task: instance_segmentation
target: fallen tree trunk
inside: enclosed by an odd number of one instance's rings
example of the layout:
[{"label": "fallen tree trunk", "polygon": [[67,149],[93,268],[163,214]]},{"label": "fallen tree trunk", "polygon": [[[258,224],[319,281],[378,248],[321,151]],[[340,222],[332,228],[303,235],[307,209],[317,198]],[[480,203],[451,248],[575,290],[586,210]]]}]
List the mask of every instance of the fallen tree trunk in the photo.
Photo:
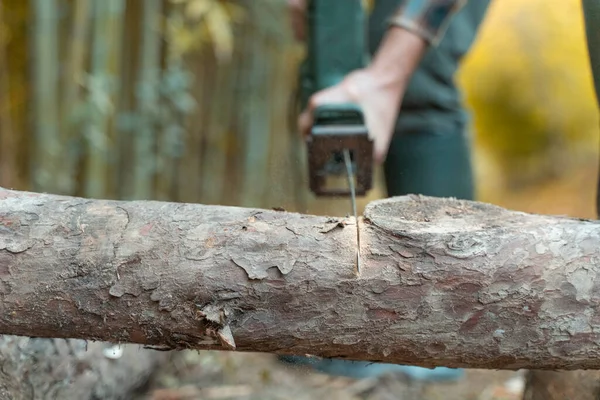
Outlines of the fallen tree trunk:
[{"label": "fallen tree trunk", "polygon": [[512,212],[494,206],[465,201],[409,196],[370,203],[361,222],[361,275],[356,274],[356,228],[354,221],[265,210],[156,202],[114,202],[10,191],[1,191],[0,212],[0,333],[42,337],[73,338],[142,344],[160,349],[214,349],[312,355],[419,365],[503,369],[600,369],[599,260],[600,226],[597,222]]}]

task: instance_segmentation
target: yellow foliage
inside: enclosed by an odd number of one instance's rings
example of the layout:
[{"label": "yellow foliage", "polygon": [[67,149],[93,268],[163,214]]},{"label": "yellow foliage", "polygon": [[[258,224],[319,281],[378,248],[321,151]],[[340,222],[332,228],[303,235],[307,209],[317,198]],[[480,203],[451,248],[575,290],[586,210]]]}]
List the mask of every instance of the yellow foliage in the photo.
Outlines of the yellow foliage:
[{"label": "yellow foliage", "polygon": [[[598,116],[586,47],[582,13],[579,0],[497,0],[492,4],[477,41],[465,61],[458,76],[458,82],[464,88],[467,102],[474,113],[474,125],[477,145],[495,157],[507,174],[518,173],[523,164],[519,162],[534,157],[547,159],[553,154],[559,154],[562,159],[568,152],[581,154],[580,149],[596,152],[598,131]],[[541,167],[537,163],[533,168]]]},{"label": "yellow foliage", "polygon": [[[31,92],[28,86],[29,77],[27,36],[30,14],[30,2],[19,0],[0,0],[2,3],[3,19],[0,24],[2,43],[0,43],[0,57],[4,58],[6,85],[0,95],[0,115],[5,119],[4,123],[11,126],[12,132],[0,132],[0,135],[12,135],[10,141],[15,147],[9,150],[14,154],[13,163],[2,160],[3,176],[12,175],[11,183],[5,181],[3,185],[11,185],[16,188],[27,188],[25,172],[30,164],[29,160],[24,156],[26,147],[29,143],[27,136],[22,134],[28,127],[26,119],[31,102]],[[0,141],[5,144],[5,140]]]},{"label": "yellow foliage", "polygon": [[230,1],[216,0],[170,0],[174,5],[183,7],[183,18],[169,18],[167,22],[168,36],[176,54],[183,54],[197,49],[204,44],[209,43],[213,46],[216,57],[220,60],[229,60],[233,52],[234,38],[232,24],[241,20],[244,14],[242,8]]}]

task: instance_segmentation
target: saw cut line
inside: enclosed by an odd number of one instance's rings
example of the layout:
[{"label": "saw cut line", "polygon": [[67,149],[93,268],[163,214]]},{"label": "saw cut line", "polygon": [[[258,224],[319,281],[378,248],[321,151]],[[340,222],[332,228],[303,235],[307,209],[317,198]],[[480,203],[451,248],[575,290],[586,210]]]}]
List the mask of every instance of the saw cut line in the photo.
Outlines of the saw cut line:
[{"label": "saw cut line", "polygon": [[349,187],[351,192],[351,199],[352,209],[355,220],[356,227],[357,247],[357,274],[360,274],[360,232],[358,224],[355,187],[352,170],[351,160],[350,153],[348,149],[344,149],[343,153],[347,174]]}]

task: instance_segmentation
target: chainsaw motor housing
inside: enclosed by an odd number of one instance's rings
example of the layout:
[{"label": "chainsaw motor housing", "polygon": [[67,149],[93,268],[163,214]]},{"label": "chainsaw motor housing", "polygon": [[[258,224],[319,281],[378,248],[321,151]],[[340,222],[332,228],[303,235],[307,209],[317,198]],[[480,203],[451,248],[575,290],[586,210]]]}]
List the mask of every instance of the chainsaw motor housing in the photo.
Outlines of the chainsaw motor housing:
[{"label": "chainsaw motor housing", "polygon": [[314,123],[307,141],[308,151],[310,190],[318,196],[349,196],[352,192],[347,188],[332,188],[327,185],[327,177],[347,177],[347,171],[344,162],[343,152],[346,148],[350,153],[353,176],[356,178],[355,191],[356,196],[364,196],[372,187],[372,164],[373,142],[369,135],[361,109],[356,104],[336,104],[320,106],[314,112]]}]

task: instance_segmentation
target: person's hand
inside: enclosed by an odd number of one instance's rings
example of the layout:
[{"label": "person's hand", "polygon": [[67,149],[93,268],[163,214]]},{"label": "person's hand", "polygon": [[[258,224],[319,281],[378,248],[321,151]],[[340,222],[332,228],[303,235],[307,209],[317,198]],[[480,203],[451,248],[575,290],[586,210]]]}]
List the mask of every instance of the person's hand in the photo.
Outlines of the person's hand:
[{"label": "person's hand", "polygon": [[315,93],[309,100],[307,109],[303,111],[298,120],[299,130],[305,137],[310,134],[310,130],[313,123],[313,113],[316,107],[324,104],[345,103],[355,103],[361,107],[370,136],[374,142],[374,161],[379,164],[385,160],[404,93],[413,72],[416,68],[426,48],[426,42],[418,36],[404,29],[392,28],[387,32],[377,53],[368,67],[350,73],[339,84]]},{"label": "person's hand", "polygon": [[304,41],[305,37],[305,17],[307,5],[307,0],[287,0],[288,7],[290,14],[292,28],[294,35],[295,39],[299,41]]},{"label": "person's hand", "polygon": [[374,161],[379,164],[383,162],[386,156],[393,133],[395,123],[399,110],[404,88],[389,84],[382,79],[382,75],[376,73],[370,69],[366,68],[354,72],[346,76],[341,83],[316,93],[310,98],[307,108],[301,114],[298,121],[299,128],[304,137],[308,136],[313,123],[313,113],[316,107],[324,104],[347,103],[355,103],[361,107],[364,115],[366,125],[370,136],[374,142]]}]

